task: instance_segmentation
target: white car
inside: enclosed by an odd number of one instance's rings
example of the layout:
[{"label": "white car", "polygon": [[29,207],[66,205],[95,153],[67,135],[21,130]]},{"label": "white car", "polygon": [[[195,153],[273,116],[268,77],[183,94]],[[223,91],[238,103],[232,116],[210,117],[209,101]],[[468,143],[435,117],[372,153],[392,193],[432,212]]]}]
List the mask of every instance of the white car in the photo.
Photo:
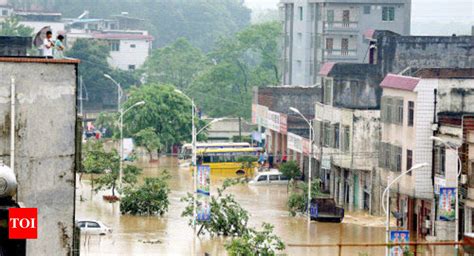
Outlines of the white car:
[{"label": "white car", "polygon": [[81,230],[81,234],[92,235],[105,235],[112,232],[112,229],[108,228],[105,224],[100,221],[94,220],[80,220],[76,222],[76,224],[80,229]]},{"label": "white car", "polygon": [[282,173],[275,169],[272,169],[271,171],[258,173],[249,183],[251,185],[272,185],[276,184],[280,185],[284,185],[288,184],[289,179],[282,174]]}]

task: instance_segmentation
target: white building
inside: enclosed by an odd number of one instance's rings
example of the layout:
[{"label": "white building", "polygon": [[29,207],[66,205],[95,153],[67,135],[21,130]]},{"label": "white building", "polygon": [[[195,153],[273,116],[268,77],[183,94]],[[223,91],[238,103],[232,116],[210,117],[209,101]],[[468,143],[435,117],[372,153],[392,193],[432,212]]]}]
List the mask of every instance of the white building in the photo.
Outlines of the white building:
[{"label": "white building", "polygon": [[135,70],[143,65],[150,53],[152,46],[153,37],[145,31],[107,31],[105,32],[92,34],[92,38],[106,41],[110,48],[110,58],[107,60],[112,67],[124,70]]},{"label": "white building", "polygon": [[62,14],[60,13],[31,12],[21,11],[15,11],[14,14],[19,17],[20,21],[19,23],[22,25],[33,28],[35,34],[43,28],[47,26],[51,27],[53,33],[53,37],[55,37],[59,34],[65,34],[65,24],[62,20]]},{"label": "white building", "polygon": [[361,0],[357,1],[351,0],[281,0],[280,5],[281,20],[283,24],[284,37],[283,46],[282,72],[283,76],[282,82],[286,85],[313,85],[319,83],[318,72],[324,62],[342,62],[369,63],[368,55],[369,41],[365,40],[363,33],[372,30],[389,30],[404,35],[409,35],[411,19],[411,0]]}]

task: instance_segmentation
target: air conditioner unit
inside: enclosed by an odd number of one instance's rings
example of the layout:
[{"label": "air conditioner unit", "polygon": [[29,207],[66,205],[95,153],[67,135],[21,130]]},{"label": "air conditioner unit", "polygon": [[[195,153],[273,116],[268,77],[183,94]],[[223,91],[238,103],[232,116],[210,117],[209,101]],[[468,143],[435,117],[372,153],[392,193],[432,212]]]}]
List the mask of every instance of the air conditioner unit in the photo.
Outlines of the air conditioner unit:
[{"label": "air conditioner unit", "polygon": [[467,178],[468,180],[467,175],[463,174],[462,174],[460,178],[460,183],[462,184],[466,184],[467,182]]}]

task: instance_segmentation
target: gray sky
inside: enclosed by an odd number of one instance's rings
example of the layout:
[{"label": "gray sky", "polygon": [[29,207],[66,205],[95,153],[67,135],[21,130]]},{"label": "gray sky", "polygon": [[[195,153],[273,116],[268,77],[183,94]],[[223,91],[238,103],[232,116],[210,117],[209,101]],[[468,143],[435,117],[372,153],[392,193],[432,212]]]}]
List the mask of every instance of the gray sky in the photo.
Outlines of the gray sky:
[{"label": "gray sky", "polygon": [[[412,21],[415,22],[419,21],[422,22],[429,22],[431,21],[444,23],[455,22],[469,23],[474,25],[474,0],[412,0]],[[279,0],[245,0],[247,6],[253,9],[259,10],[263,9],[276,8]]]}]

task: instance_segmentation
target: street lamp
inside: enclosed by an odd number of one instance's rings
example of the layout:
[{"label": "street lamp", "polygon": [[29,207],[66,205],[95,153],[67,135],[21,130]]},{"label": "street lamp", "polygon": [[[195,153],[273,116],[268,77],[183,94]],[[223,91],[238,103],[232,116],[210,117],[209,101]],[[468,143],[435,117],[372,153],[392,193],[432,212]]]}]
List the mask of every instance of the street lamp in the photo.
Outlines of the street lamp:
[{"label": "street lamp", "polygon": [[116,85],[117,89],[118,98],[117,99],[117,111],[120,112],[121,108],[121,99],[123,95],[123,90],[120,84],[116,81],[109,75],[108,74],[104,74],[104,77],[110,80]]},{"label": "street lamp", "polygon": [[[454,241],[458,243],[459,223],[459,177],[462,172],[462,164],[461,160],[459,156],[459,148],[460,146],[446,141],[440,138],[435,136],[431,136],[431,140],[438,142],[455,151],[458,161],[458,171],[456,177],[455,187],[456,187],[455,209],[455,237]],[[458,244],[456,244],[454,248],[458,249]]]},{"label": "street lamp", "polygon": [[[390,186],[397,182],[405,175],[417,169],[419,169],[428,166],[428,164],[426,163],[420,163],[422,164],[417,164],[413,166],[410,169],[403,172],[397,177],[387,184],[387,186],[382,195],[382,203],[383,209],[386,214],[386,242],[388,245],[389,241],[390,219],[390,203],[389,205],[390,197],[390,191],[389,193]],[[383,201],[385,197],[386,194],[386,206],[384,206]],[[386,255],[389,255],[389,251],[387,246],[386,249]]]},{"label": "street lamp", "polygon": [[133,108],[145,104],[145,101],[142,101],[138,102],[133,105],[125,110],[125,112],[121,107],[119,111],[120,115],[119,119],[120,123],[120,160],[119,165],[120,163],[119,172],[119,188],[122,188],[123,167],[123,150],[124,152],[123,143],[123,118],[124,114],[131,110]]},{"label": "street lamp", "polygon": [[288,108],[295,113],[301,116],[309,126],[309,132],[310,148],[308,166],[309,171],[308,172],[308,196],[307,194],[308,201],[307,205],[308,217],[308,223],[310,223],[311,219],[310,209],[311,203],[311,186],[312,174],[311,168],[312,164],[313,144],[313,140],[312,135],[313,127],[310,121],[297,109],[293,107]]}]

